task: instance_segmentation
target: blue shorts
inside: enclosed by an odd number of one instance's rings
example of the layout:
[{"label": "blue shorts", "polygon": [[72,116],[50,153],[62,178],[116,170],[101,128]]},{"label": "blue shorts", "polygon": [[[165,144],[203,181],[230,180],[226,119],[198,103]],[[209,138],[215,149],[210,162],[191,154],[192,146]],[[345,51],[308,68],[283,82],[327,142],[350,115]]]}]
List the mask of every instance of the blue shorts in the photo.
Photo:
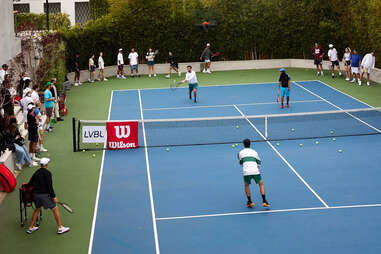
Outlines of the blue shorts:
[{"label": "blue shorts", "polygon": [[138,70],[138,65],[137,64],[135,65],[131,65],[130,67],[131,71],[136,70]]},{"label": "blue shorts", "polygon": [[155,64],[154,61],[148,61],[147,64],[151,66]]},{"label": "blue shorts", "polygon": [[189,83],[189,91],[193,91],[195,88],[197,91],[198,87],[198,83],[192,83],[194,84]]},{"label": "blue shorts", "polygon": [[281,87],[280,90],[280,96],[282,97],[286,96],[289,97],[290,93],[290,92],[287,87]]}]

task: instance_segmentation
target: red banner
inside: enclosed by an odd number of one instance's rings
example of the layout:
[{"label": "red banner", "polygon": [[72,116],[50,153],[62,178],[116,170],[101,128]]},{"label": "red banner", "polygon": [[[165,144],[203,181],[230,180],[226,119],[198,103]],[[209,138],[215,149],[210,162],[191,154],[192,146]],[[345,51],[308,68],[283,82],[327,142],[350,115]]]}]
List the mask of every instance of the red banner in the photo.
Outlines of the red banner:
[{"label": "red banner", "polygon": [[113,150],[122,149],[129,149],[138,147],[138,121],[132,122],[106,122],[107,134],[107,149]]}]

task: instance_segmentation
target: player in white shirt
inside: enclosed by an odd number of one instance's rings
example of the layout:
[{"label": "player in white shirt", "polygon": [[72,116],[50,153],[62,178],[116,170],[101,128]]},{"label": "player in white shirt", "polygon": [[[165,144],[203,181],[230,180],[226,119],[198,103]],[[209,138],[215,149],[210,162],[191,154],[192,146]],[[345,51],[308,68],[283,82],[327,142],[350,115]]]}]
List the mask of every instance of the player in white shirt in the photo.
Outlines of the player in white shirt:
[{"label": "player in white shirt", "polygon": [[351,70],[351,50],[348,46],[346,49],[345,47],[345,53],[344,53],[342,61],[344,62],[346,74],[346,80],[348,81],[350,80]]},{"label": "player in white shirt", "polygon": [[238,155],[239,162],[243,167],[244,182],[245,186],[245,190],[247,197],[247,206],[250,208],[254,207],[254,204],[251,199],[250,185],[252,179],[259,185],[260,191],[262,198],[262,207],[268,207],[270,206],[265,196],[265,188],[261,176],[259,169],[261,162],[260,158],[255,150],[250,148],[250,143],[251,143],[249,139],[243,140],[244,149],[239,152]]},{"label": "player in white shirt", "polygon": [[359,85],[361,85],[361,81],[365,72],[367,75],[366,80],[367,78],[367,85],[370,86],[370,74],[375,67],[375,51],[373,50],[372,52],[365,55],[361,63],[361,73],[359,83]]},{"label": "player in white shirt", "polygon": [[107,81],[107,80],[104,75],[104,66],[103,53],[102,50],[99,54],[98,62],[99,76],[99,80],[103,81]]},{"label": "player in white shirt", "polygon": [[197,96],[198,82],[196,74],[192,69],[192,66],[188,65],[185,79],[182,81],[183,83],[188,82],[189,90],[189,99],[192,100],[192,92],[193,90],[194,99],[194,103],[197,103]]},{"label": "player in white shirt", "polygon": [[152,48],[149,48],[148,52],[146,54],[146,58],[148,67],[149,77],[151,77],[153,73],[154,77],[156,77],[157,76],[155,70],[154,66],[155,64],[155,56],[156,56],[155,52],[153,52]]},{"label": "player in white shirt", "polygon": [[330,67],[332,75],[332,79],[333,78],[335,77],[334,70],[334,69],[336,65],[339,73],[339,76],[343,76],[342,75],[338,58],[337,54],[337,50],[333,47],[333,44],[329,44],[329,48],[330,48],[328,52],[329,61],[331,62],[331,67]]},{"label": "player in white shirt", "polygon": [[120,47],[119,52],[117,56],[117,63],[118,69],[117,74],[117,78],[120,78],[125,79],[124,72],[124,66],[123,49],[121,48]]},{"label": "player in white shirt", "polygon": [[138,53],[134,51],[136,50],[133,48],[132,48],[130,53],[128,57],[130,62],[131,77],[134,77],[133,71],[135,70],[137,76],[139,77],[138,68]]}]

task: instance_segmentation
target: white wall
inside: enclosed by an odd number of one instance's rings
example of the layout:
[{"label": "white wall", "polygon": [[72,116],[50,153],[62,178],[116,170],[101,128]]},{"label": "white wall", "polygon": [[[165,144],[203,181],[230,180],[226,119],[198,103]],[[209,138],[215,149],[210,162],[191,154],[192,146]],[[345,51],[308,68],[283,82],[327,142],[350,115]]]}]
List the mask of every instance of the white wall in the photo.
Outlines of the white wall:
[{"label": "white wall", "polygon": [[4,63],[6,63],[12,58],[16,55],[21,52],[21,42],[15,36],[14,27],[13,4],[13,0],[1,0],[0,14],[0,18],[1,22],[0,23],[0,67]]},{"label": "white wall", "polygon": [[[61,12],[69,15],[69,18],[73,26],[75,23],[75,2],[89,2],[89,0],[49,0],[49,3],[61,3]],[[29,3],[30,5],[30,12],[33,13],[44,13],[44,4],[47,0],[23,0],[14,3],[26,4],[24,3]],[[0,0],[3,1],[5,0]]]}]

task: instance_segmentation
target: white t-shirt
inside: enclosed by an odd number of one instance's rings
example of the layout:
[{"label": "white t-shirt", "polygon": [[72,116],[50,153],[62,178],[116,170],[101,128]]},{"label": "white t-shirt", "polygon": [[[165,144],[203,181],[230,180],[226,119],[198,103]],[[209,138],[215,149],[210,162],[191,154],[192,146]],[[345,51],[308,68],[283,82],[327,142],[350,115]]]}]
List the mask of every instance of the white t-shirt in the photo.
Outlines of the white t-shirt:
[{"label": "white t-shirt", "polygon": [[30,96],[25,96],[22,100],[21,98],[20,104],[22,107],[24,113],[28,111],[27,107],[29,104],[30,103],[34,103],[34,101],[32,97]]},{"label": "white t-shirt", "polygon": [[99,56],[98,61],[98,68],[100,69],[104,69],[104,61],[102,56]]},{"label": "white t-shirt", "polygon": [[7,73],[8,75],[7,71],[6,71],[2,69],[0,71],[0,85],[2,85],[3,80],[4,82],[5,76]]},{"label": "white t-shirt", "polygon": [[188,82],[189,84],[193,84],[198,83],[196,73],[192,70],[189,74],[189,72],[186,73],[186,77],[185,78]]},{"label": "white t-shirt", "polygon": [[261,163],[260,158],[255,150],[254,150],[250,148],[244,148],[244,149],[240,151],[238,155],[238,159],[240,160],[240,163],[243,167],[243,174],[244,176],[249,175],[256,175],[260,174],[259,167]]},{"label": "white t-shirt", "polygon": [[375,56],[374,56],[370,53],[369,53],[365,55],[361,63],[361,65],[365,67],[366,68],[370,69],[374,69],[375,67]]},{"label": "white t-shirt", "polygon": [[38,103],[40,103],[40,99],[37,91],[33,90],[31,94],[31,98],[33,99],[33,102],[37,104]]},{"label": "white t-shirt", "polygon": [[138,59],[137,61],[138,57],[138,53],[134,52],[133,53],[131,52],[128,57],[130,61],[130,65],[137,65],[138,63]]},{"label": "white t-shirt", "polygon": [[117,65],[123,65],[124,63],[123,54],[122,53],[118,53],[117,60]]},{"label": "white t-shirt", "polygon": [[350,61],[351,59],[351,53],[347,52],[345,53],[344,54],[344,60],[346,61]]},{"label": "white t-shirt", "polygon": [[146,57],[147,60],[150,61],[154,61],[155,55],[155,53],[153,52],[147,52]]},{"label": "white t-shirt", "polygon": [[337,56],[337,52],[335,48],[331,49],[328,51],[328,56],[330,57],[330,61],[336,61],[338,60]]}]

